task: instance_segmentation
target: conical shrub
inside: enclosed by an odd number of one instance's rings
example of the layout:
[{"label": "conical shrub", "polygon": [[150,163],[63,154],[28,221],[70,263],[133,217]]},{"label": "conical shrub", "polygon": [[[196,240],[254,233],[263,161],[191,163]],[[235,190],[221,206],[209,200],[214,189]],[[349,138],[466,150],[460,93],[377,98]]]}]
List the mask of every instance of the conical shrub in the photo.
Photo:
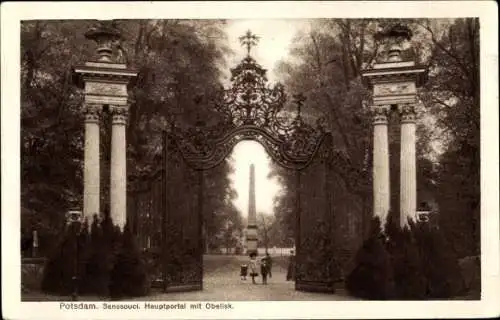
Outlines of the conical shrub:
[{"label": "conical shrub", "polygon": [[135,239],[131,231],[128,222],[124,229],[118,249],[116,259],[110,277],[110,284],[109,289],[110,295],[114,298],[142,296],[147,295],[150,286],[149,284],[146,265]]},{"label": "conical shrub", "polygon": [[61,295],[69,295],[73,290],[73,276],[75,275],[77,262],[76,255],[77,238],[76,225],[73,224],[67,227],[59,243],[49,257],[45,265],[42,279],[41,288],[43,292]]},{"label": "conical shrub", "polygon": [[436,299],[444,299],[453,297],[463,293],[464,288],[462,275],[459,265],[457,256],[440,230],[427,224],[418,224],[414,229],[415,237],[419,246],[422,263],[423,271],[427,280],[427,288],[426,297]]},{"label": "conical shrub", "polygon": [[394,292],[394,283],[390,257],[385,248],[384,243],[384,237],[381,233],[380,222],[379,218],[374,218],[371,225],[371,233],[358,252],[355,259],[355,267],[346,279],[346,287],[349,293],[360,298],[372,300],[383,300],[392,299]]},{"label": "conical shrub", "polygon": [[426,294],[427,280],[424,273],[419,248],[409,228],[407,226],[402,230],[394,231],[390,237],[387,246],[391,259],[395,285],[395,299],[402,300],[420,300],[425,298]]},{"label": "conical shrub", "polygon": [[78,268],[77,272],[78,282],[78,293],[81,293],[82,291],[83,278],[85,277],[87,263],[90,251],[90,240],[89,225],[88,220],[86,217],[83,224],[78,237],[78,249],[77,253],[78,259]]},{"label": "conical shrub", "polygon": [[109,276],[109,269],[110,271],[109,261],[111,258],[112,252],[109,245],[105,243],[105,239],[102,228],[99,222],[97,215],[94,215],[90,230],[89,245],[85,266],[85,272],[82,277],[81,282],[81,292],[84,294],[94,294],[103,296],[108,294]]}]

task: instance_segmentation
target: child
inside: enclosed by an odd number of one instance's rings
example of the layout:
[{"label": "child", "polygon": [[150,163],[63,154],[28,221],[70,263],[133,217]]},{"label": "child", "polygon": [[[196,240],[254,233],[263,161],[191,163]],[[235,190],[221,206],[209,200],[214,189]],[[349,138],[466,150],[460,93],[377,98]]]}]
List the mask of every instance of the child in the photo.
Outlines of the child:
[{"label": "child", "polygon": [[241,267],[240,271],[240,275],[242,280],[246,280],[246,277],[248,273],[248,265],[246,264],[242,264]]},{"label": "child", "polygon": [[256,253],[254,252],[253,251],[250,255],[250,275],[252,278],[252,283],[255,284],[256,284],[255,277],[258,276],[257,269]]}]

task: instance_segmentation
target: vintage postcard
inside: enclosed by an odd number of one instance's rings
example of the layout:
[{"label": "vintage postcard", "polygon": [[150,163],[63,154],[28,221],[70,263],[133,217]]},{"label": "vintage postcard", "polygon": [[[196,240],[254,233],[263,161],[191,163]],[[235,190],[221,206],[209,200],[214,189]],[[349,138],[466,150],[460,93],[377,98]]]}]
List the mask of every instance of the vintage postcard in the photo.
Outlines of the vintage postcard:
[{"label": "vintage postcard", "polygon": [[498,105],[498,20],[496,3],[488,1],[188,2],[151,2],[7,3],[2,5],[2,309],[6,319],[98,319],[395,318],[486,317],[499,316]]}]

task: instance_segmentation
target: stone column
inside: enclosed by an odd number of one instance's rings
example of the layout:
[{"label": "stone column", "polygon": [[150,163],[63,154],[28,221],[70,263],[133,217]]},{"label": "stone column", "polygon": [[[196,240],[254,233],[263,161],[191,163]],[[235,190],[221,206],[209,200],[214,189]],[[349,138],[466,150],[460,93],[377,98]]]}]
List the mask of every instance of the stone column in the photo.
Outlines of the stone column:
[{"label": "stone column", "polygon": [[100,215],[100,131],[99,126],[101,109],[101,105],[87,104],[85,107],[85,134],[84,157],[84,186],[83,209],[84,217],[88,218],[90,223],[94,214]]},{"label": "stone column", "polygon": [[388,118],[389,106],[374,106],[373,109],[374,114],[373,117],[374,134],[373,153],[373,214],[379,218],[383,226],[385,222],[390,208],[390,193],[389,160],[388,131]]},{"label": "stone column", "polygon": [[417,196],[416,191],[417,187],[416,178],[416,116],[414,106],[410,104],[405,104],[400,106],[401,120],[401,146],[400,169],[401,174],[400,187],[400,224],[402,228],[408,224],[408,218],[415,220],[416,212],[416,206]]},{"label": "stone column", "polygon": [[126,125],[128,113],[128,106],[111,106],[110,110],[112,113],[112,131],[111,144],[110,187],[110,214],[114,224],[119,226],[123,231],[126,221],[126,188],[127,182],[126,159]]},{"label": "stone column", "polygon": [[251,164],[250,167],[249,195],[248,219],[247,234],[247,252],[249,253],[253,252],[257,252],[257,221],[256,214],[255,191],[255,168],[253,164]]}]

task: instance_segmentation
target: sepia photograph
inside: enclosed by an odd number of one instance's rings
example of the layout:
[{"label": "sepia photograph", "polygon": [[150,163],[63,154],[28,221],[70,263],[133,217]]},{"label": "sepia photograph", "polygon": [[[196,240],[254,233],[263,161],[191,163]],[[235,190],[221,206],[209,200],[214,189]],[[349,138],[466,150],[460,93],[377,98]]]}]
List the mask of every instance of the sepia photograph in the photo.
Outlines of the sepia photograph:
[{"label": "sepia photograph", "polygon": [[[325,302],[480,301],[485,298],[484,190],[482,166],[484,142],[483,34],[484,22],[478,15],[447,17],[306,17],[241,18],[211,17],[134,18],[129,16],[102,18],[95,16],[66,19],[62,17],[22,19],[18,21],[17,77],[2,78],[2,88],[17,81],[19,88],[17,119],[18,124],[18,181],[16,238],[7,240],[17,255],[9,257],[20,276],[20,283],[8,289],[19,293],[20,303],[57,302],[53,310],[68,316],[73,309],[130,312],[170,310],[201,312],[239,311],[234,302]],[[498,117],[498,68],[495,77],[488,107]],[[498,197],[495,211],[486,212],[488,221],[498,224]],[[497,225],[488,235],[498,250]],[[8,137],[3,133],[5,104],[2,98],[2,145]],[[9,183],[2,179],[2,199]],[[211,313],[210,317],[231,317],[235,315]],[[2,234],[6,223],[2,204]],[[498,270],[498,251],[493,262]],[[10,168],[2,164],[2,175]]]}]

